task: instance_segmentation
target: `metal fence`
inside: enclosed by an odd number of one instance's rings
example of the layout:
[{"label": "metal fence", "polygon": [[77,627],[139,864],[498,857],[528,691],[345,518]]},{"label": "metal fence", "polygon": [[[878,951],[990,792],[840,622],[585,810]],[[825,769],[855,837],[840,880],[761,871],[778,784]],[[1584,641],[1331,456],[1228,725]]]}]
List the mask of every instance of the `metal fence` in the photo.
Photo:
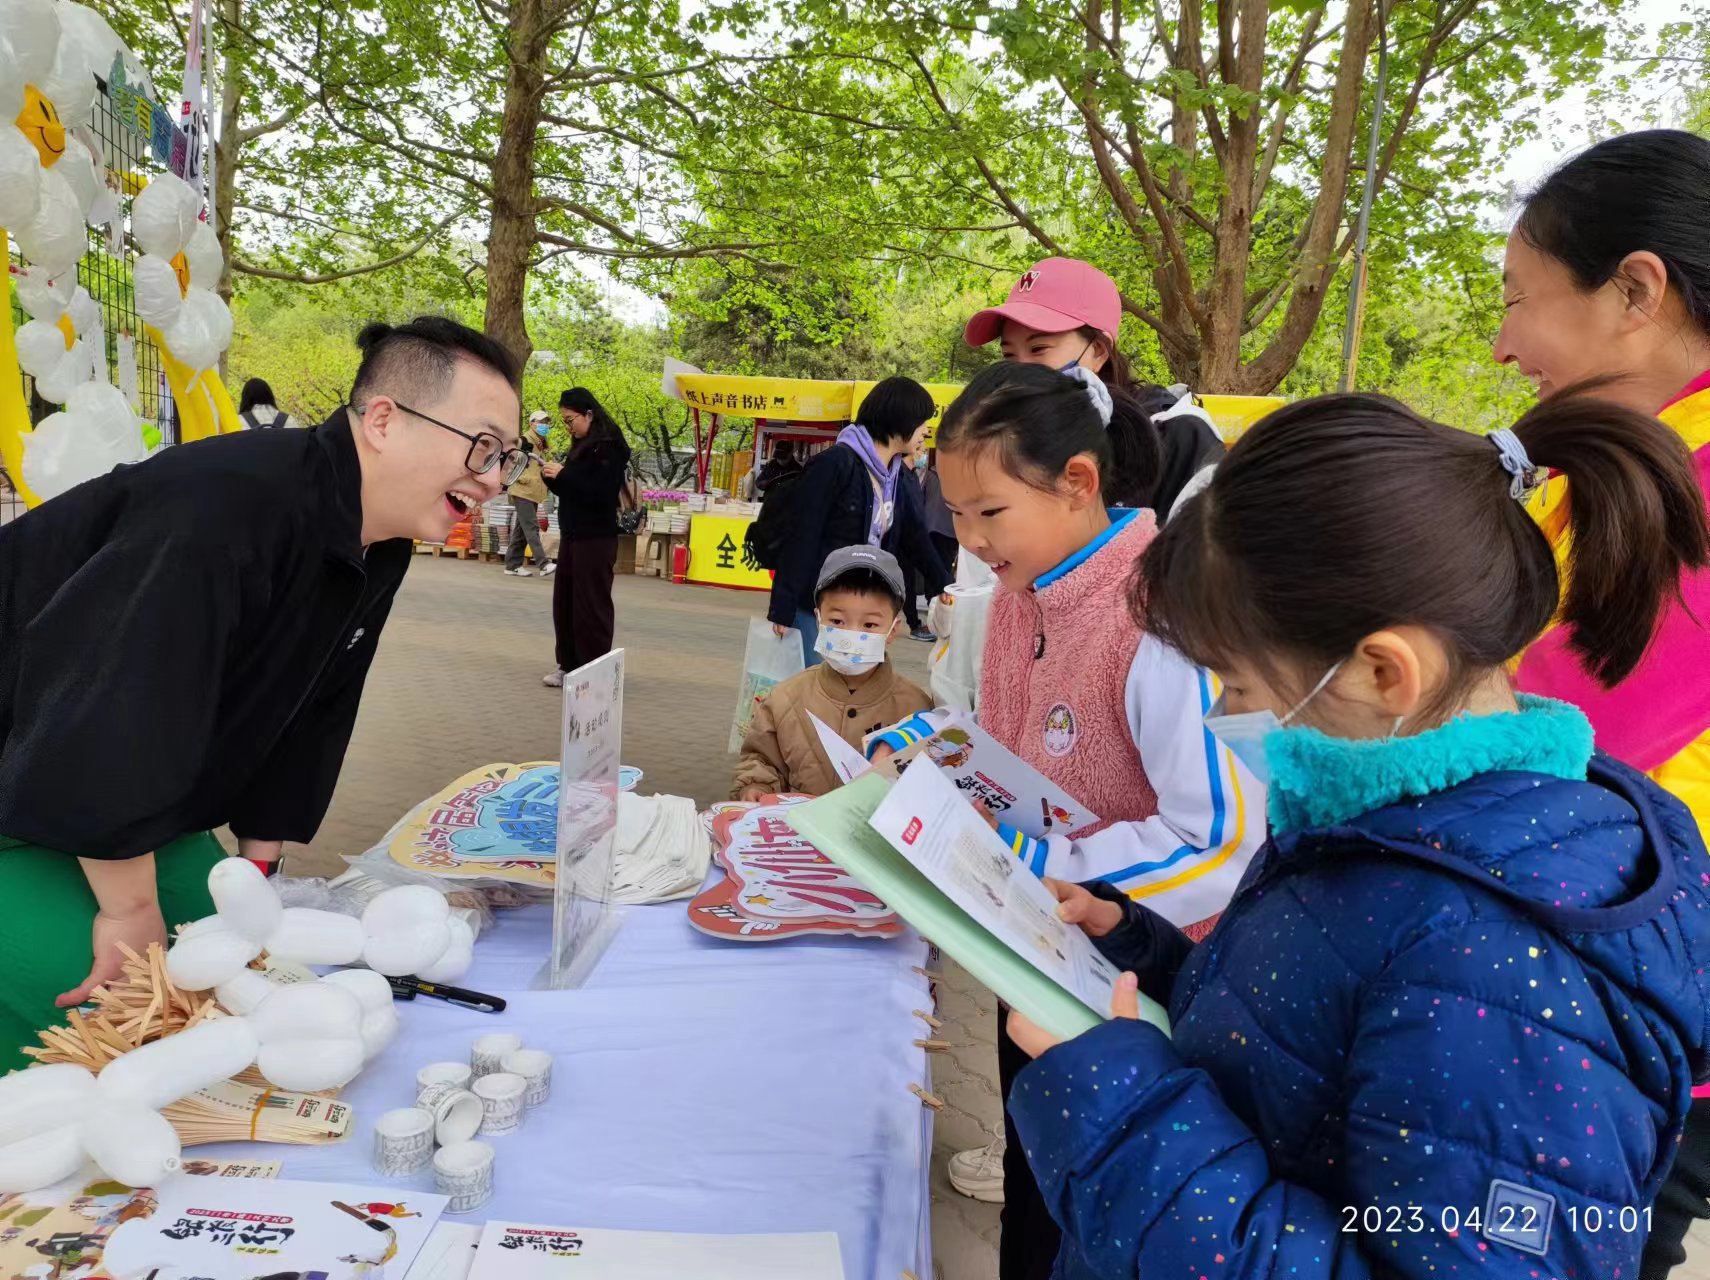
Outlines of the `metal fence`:
[{"label": "metal fence", "polygon": [[[91,229],[89,250],[78,265],[78,279],[101,310],[107,373],[116,382],[119,341],[125,334],[134,339],[142,417],[160,427],[164,443],[176,443],[176,417],[154,345],[143,336],[141,319],[136,312],[131,273],[138,252],[129,237],[130,197],[120,194],[123,233],[117,243],[109,243],[107,228]],[[102,81],[90,127],[102,150],[96,155],[97,171],[110,182],[121,181],[116,175],[133,175],[146,180],[157,167],[144,139],[121,125]],[[17,516],[25,509],[0,462],[0,524]],[[25,374],[24,387],[32,423],[37,423],[59,408],[35,395],[34,380]],[[27,320],[13,288],[8,291],[14,331]],[[10,268],[14,271],[22,264],[14,241],[10,241]]]}]

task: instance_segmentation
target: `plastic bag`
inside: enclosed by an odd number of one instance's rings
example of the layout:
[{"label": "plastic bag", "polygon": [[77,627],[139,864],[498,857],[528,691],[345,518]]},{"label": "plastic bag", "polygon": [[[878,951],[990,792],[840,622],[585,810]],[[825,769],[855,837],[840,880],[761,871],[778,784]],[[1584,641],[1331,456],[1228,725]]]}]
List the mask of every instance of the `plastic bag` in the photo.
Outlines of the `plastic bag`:
[{"label": "plastic bag", "polygon": [[957,583],[946,589],[952,603],[935,600],[929,612],[929,622],[940,638],[929,657],[929,688],[937,705],[972,714],[976,709],[990,607],[998,583],[988,567],[964,550],[959,558]]},{"label": "plastic bag", "polygon": [[767,695],[774,686],[804,670],[801,634],[795,628],[787,629],[782,639],[775,636],[770,622],[764,619],[750,619],[741,686],[736,706],[727,750],[733,754],[739,751],[751,721],[756,703]]}]

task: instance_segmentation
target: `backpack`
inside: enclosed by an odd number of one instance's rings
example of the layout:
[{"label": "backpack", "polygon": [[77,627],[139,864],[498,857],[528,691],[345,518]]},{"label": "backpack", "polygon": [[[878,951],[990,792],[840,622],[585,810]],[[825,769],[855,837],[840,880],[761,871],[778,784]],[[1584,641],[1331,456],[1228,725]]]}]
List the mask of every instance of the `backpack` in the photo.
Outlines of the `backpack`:
[{"label": "backpack", "polygon": [[768,487],[758,516],[750,525],[745,535],[743,550],[744,565],[751,570],[777,570],[780,565],[782,550],[788,539],[795,521],[792,497],[804,472],[804,468],[777,477]]}]

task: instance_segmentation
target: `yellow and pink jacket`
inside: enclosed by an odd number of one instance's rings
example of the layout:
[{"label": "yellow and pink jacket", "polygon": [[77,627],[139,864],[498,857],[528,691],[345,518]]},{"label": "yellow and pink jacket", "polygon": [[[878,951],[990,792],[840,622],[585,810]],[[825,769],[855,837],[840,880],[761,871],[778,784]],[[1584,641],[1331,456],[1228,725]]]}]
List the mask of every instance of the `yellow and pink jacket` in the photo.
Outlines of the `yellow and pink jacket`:
[{"label": "yellow and pink jacket", "polygon": [[[1642,770],[1687,804],[1705,837],[1710,840],[1710,571],[1698,570],[1682,580],[1682,599],[1669,602],[1649,651],[1632,674],[1613,689],[1604,689],[1590,677],[1567,646],[1563,628],[1554,625],[1525,653],[1518,667],[1515,684],[1520,691],[1558,698],[1579,705],[1591,721],[1599,747]],[[1710,495],[1710,372],[1705,373],[1658,413],[1659,419],[1680,435],[1694,455],[1701,490]],[[1552,544],[1564,582],[1571,539],[1567,516],[1568,484],[1554,479],[1534,502],[1533,512]]]}]

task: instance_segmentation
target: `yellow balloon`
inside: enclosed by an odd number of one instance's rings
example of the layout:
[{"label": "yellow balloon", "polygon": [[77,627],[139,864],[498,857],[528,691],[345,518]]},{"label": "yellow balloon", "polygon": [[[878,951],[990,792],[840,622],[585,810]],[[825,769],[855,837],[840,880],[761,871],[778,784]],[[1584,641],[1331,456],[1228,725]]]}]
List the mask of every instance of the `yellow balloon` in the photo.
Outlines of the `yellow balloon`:
[{"label": "yellow balloon", "polygon": [[244,429],[228,391],[215,371],[210,368],[204,376],[211,400],[213,404],[217,421],[217,431],[222,434],[233,433]]},{"label": "yellow balloon", "polygon": [[[24,439],[31,431],[28,408],[23,392],[22,377],[15,347],[11,309],[0,306],[0,455],[13,485],[27,506],[34,507],[41,501],[22,480],[23,471]],[[4,260],[8,245],[6,232],[0,228],[0,260]]]},{"label": "yellow balloon", "polygon": [[17,127],[36,148],[44,167],[51,167],[56,164],[65,150],[66,132],[53,104],[35,86],[25,86],[25,104],[15,121]]},{"label": "yellow balloon", "polygon": [[146,334],[156,347],[159,354],[162,369],[173,397],[179,421],[179,438],[181,442],[189,442],[216,433],[207,421],[209,405],[205,396],[201,394],[195,372],[171,354],[161,333],[151,326],[145,326]]}]

